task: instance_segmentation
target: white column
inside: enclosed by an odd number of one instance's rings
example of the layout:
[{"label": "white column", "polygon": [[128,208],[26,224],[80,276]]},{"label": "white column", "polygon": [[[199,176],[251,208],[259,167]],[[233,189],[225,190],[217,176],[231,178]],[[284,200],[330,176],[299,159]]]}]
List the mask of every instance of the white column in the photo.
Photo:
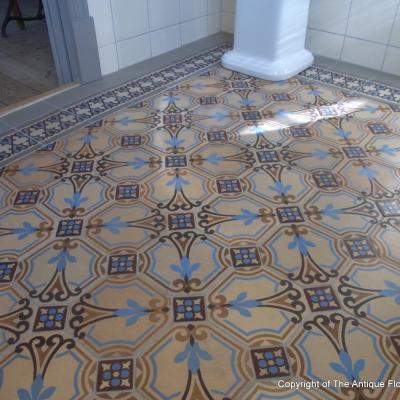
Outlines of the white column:
[{"label": "white column", "polygon": [[264,79],[276,81],[288,79],[313,64],[313,54],[304,48],[307,28],[310,0],[236,0],[236,14],[234,44],[234,49],[223,56],[222,61],[223,66],[229,69],[244,73]]}]

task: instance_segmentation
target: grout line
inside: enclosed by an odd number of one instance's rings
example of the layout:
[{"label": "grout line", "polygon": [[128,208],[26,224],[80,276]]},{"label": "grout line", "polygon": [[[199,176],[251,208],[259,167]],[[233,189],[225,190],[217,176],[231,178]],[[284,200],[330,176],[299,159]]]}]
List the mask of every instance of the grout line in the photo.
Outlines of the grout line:
[{"label": "grout line", "polygon": [[112,24],[113,34],[114,39],[114,43],[117,59],[118,70],[120,70],[119,54],[118,53],[117,40],[116,38],[114,14],[111,0],[108,0],[108,3],[110,8]]},{"label": "grout line", "polygon": [[350,0],[349,10],[348,12],[346,24],[345,32],[343,36],[344,36],[342,44],[342,46],[340,54],[340,60],[343,60],[343,55],[345,43],[345,38],[346,40],[349,24],[349,23],[351,12],[353,5],[353,0]]}]

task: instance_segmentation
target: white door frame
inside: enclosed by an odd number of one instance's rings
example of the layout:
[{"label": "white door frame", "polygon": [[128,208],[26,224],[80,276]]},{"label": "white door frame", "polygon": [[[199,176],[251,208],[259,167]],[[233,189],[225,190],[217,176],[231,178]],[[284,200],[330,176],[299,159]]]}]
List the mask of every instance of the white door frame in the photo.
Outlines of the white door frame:
[{"label": "white door frame", "polygon": [[50,41],[57,74],[60,85],[73,82],[87,83],[101,78],[101,73],[98,48],[93,18],[89,14],[87,0],[43,0]]}]

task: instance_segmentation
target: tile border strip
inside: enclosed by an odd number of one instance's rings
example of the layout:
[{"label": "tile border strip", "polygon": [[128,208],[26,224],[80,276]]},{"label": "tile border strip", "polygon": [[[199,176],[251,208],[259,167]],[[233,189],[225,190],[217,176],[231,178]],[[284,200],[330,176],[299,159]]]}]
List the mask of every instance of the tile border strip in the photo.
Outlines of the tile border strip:
[{"label": "tile border strip", "polygon": [[[7,134],[0,138],[0,165],[10,162],[15,158],[37,149],[44,144],[70,132],[85,126],[157,93],[193,75],[201,72],[219,63],[222,55],[231,48],[231,43],[222,43],[180,60],[134,79],[123,84],[88,97]],[[400,89],[376,82],[317,66],[312,66],[298,75],[297,78],[321,83],[356,94],[393,104],[400,109]]]}]

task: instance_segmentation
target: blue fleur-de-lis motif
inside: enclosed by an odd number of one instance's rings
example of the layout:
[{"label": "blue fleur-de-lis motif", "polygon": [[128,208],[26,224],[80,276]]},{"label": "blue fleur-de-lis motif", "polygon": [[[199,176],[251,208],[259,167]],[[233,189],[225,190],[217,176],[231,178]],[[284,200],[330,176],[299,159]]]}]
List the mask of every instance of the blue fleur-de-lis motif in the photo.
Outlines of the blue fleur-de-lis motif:
[{"label": "blue fleur-de-lis motif", "polygon": [[335,208],[333,204],[329,203],[331,204],[327,204],[324,208],[320,210],[321,214],[322,214],[331,218],[335,220],[339,220],[340,218],[340,214],[344,213],[342,209]]},{"label": "blue fleur-de-lis motif", "polygon": [[192,374],[196,374],[200,368],[200,360],[209,361],[213,359],[210,353],[204,350],[196,343],[187,343],[184,351],[177,354],[175,358],[175,363],[180,363],[187,360],[189,368]]},{"label": "blue fleur-de-lis motif", "polygon": [[254,102],[254,100],[245,98],[246,99],[242,99],[238,102],[244,105],[245,106],[251,106]]},{"label": "blue fleur-de-lis motif", "polygon": [[177,273],[184,279],[186,278],[189,279],[191,278],[192,274],[200,268],[200,263],[197,263],[191,264],[190,260],[187,256],[183,256],[180,261],[180,265],[174,264],[171,265],[170,268],[173,271]]},{"label": "blue fleur-de-lis motif", "polygon": [[252,126],[251,128],[250,126],[249,132],[258,136],[262,136],[265,132],[265,129],[263,127],[259,126]]},{"label": "blue fleur-de-lis motif", "polygon": [[127,304],[128,308],[124,308],[116,310],[113,314],[119,317],[127,318],[126,325],[129,326],[134,324],[141,318],[145,315],[146,315],[146,308],[141,306],[135,301],[131,299],[127,299]]},{"label": "blue fleur-de-lis motif", "polygon": [[259,219],[259,214],[254,213],[247,209],[241,209],[240,212],[242,213],[233,217],[233,219],[239,221],[243,221],[245,226],[251,225],[258,217]]},{"label": "blue fleur-de-lis motif", "polygon": [[388,144],[384,144],[381,148],[378,149],[379,152],[386,154],[390,156],[396,156],[396,155],[400,150],[400,148],[391,148]]},{"label": "blue fleur-de-lis motif", "polygon": [[374,113],[379,110],[379,108],[371,106],[366,106],[362,108],[361,107],[360,111],[372,113]]},{"label": "blue fleur-de-lis motif", "polygon": [[274,113],[276,114],[274,115],[279,116],[287,116],[291,115],[291,112],[287,111],[283,109],[280,109]]},{"label": "blue fleur-de-lis motif", "polygon": [[221,112],[217,112],[211,116],[211,118],[219,122],[223,121],[224,119],[228,117],[228,114],[225,114]]},{"label": "blue fleur-de-lis motif", "polygon": [[19,170],[22,175],[25,176],[29,176],[33,173],[39,170],[39,167],[38,167],[33,164],[28,164]]},{"label": "blue fleur-de-lis motif", "polygon": [[362,166],[360,170],[358,171],[358,175],[361,176],[366,176],[369,180],[373,180],[378,174],[378,172],[369,168],[366,166]]},{"label": "blue fleur-de-lis motif", "polygon": [[279,194],[287,195],[292,188],[294,186],[290,185],[286,185],[281,181],[279,180],[275,182],[273,186],[271,185],[267,187],[270,189],[270,190]]},{"label": "blue fleur-de-lis motif", "polygon": [[323,160],[325,159],[329,156],[329,152],[326,151],[321,149],[316,149],[311,152],[311,154],[312,156],[319,159],[319,160]]},{"label": "blue fleur-de-lis motif", "polygon": [[167,182],[167,186],[174,186],[176,191],[182,191],[183,187],[191,184],[190,183],[188,180],[186,180],[179,176],[176,176]]},{"label": "blue fleur-de-lis motif", "polygon": [[22,240],[29,236],[30,235],[38,231],[39,230],[30,223],[25,221],[26,222],[23,222],[21,227],[13,229],[12,232],[12,233],[17,235],[18,240]]},{"label": "blue fleur-de-lis motif", "polygon": [[85,134],[82,138],[81,140],[86,144],[90,144],[93,141],[97,140],[98,138],[97,136],[90,134]]},{"label": "blue fleur-de-lis motif", "polygon": [[112,233],[115,234],[119,234],[121,229],[127,227],[128,225],[128,223],[124,221],[121,220],[121,217],[113,217],[111,220],[105,223],[104,224],[104,228],[108,230]]},{"label": "blue fleur-de-lis motif", "polygon": [[350,355],[346,351],[342,350],[339,352],[340,364],[335,362],[330,363],[330,367],[335,371],[343,375],[350,381],[356,380],[359,381],[360,377],[359,375],[364,368],[365,364],[365,360],[361,359],[357,360],[354,364]]},{"label": "blue fleur-de-lis motif", "polygon": [[170,96],[166,96],[163,98],[163,102],[165,102],[169,104],[175,103],[175,102],[180,100],[180,98],[176,96],[172,95],[168,95]]},{"label": "blue fleur-de-lis motif", "polygon": [[201,83],[198,83],[191,85],[191,87],[196,89],[200,89],[200,90],[205,88],[208,86],[204,84],[200,82]]},{"label": "blue fleur-de-lis motif", "polygon": [[314,96],[319,96],[323,93],[319,90],[317,89],[313,89],[307,92],[307,93]]},{"label": "blue fleur-de-lis motif", "polygon": [[183,139],[179,139],[175,136],[174,136],[170,139],[165,141],[165,143],[175,148],[176,147],[177,147],[184,143],[186,141]]},{"label": "blue fleur-de-lis motif", "polygon": [[388,289],[385,289],[380,291],[380,295],[384,296],[385,297],[393,297],[395,301],[396,304],[400,305],[400,286],[399,286],[394,283],[390,281],[384,281],[385,284]]},{"label": "blue fleur-de-lis motif", "polygon": [[335,133],[337,135],[344,139],[348,139],[352,134],[352,132],[350,131],[346,131],[342,129],[337,129]]},{"label": "blue fleur-de-lis motif", "polygon": [[57,255],[56,255],[52,257],[48,260],[48,264],[56,264],[56,267],[58,271],[60,271],[64,270],[68,262],[69,263],[75,263],[77,262],[77,258],[70,253],[67,249],[60,251]]},{"label": "blue fleur-de-lis motif", "polygon": [[141,168],[147,164],[147,161],[139,157],[134,157],[133,161],[129,161],[127,164],[132,167],[133,167],[134,170],[137,170]]},{"label": "blue fleur-de-lis motif", "polygon": [[124,126],[128,126],[131,123],[135,121],[133,120],[128,117],[125,117],[121,118],[115,121],[118,123]]},{"label": "blue fleur-de-lis motif", "polygon": [[292,242],[288,244],[288,249],[293,249],[297,248],[304,257],[308,254],[309,248],[315,248],[316,244],[313,242],[305,239],[303,236],[299,235],[300,236],[295,236]]},{"label": "blue fleur-de-lis motif", "polygon": [[223,157],[219,155],[214,153],[204,158],[206,161],[214,165],[218,165],[223,159]]},{"label": "blue fleur-de-lis motif", "polygon": [[239,312],[240,315],[244,317],[251,317],[252,315],[250,309],[258,307],[260,303],[258,300],[247,300],[247,294],[246,292],[242,292],[238,294],[238,295],[235,299],[229,302],[229,304],[230,308],[234,309]]},{"label": "blue fleur-de-lis motif", "polygon": [[43,379],[41,375],[37,375],[33,382],[29,393],[26,389],[18,389],[17,394],[18,392],[18,400],[46,400],[51,398],[54,393],[56,389],[55,387],[49,387],[45,389],[43,387]]},{"label": "blue fleur-de-lis motif", "polygon": [[87,197],[83,197],[80,192],[76,192],[71,198],[64,198],[64,202],[70,206],[71,208],[75,208],[80,206],[81,204],[85,203],[88,199]]}]

